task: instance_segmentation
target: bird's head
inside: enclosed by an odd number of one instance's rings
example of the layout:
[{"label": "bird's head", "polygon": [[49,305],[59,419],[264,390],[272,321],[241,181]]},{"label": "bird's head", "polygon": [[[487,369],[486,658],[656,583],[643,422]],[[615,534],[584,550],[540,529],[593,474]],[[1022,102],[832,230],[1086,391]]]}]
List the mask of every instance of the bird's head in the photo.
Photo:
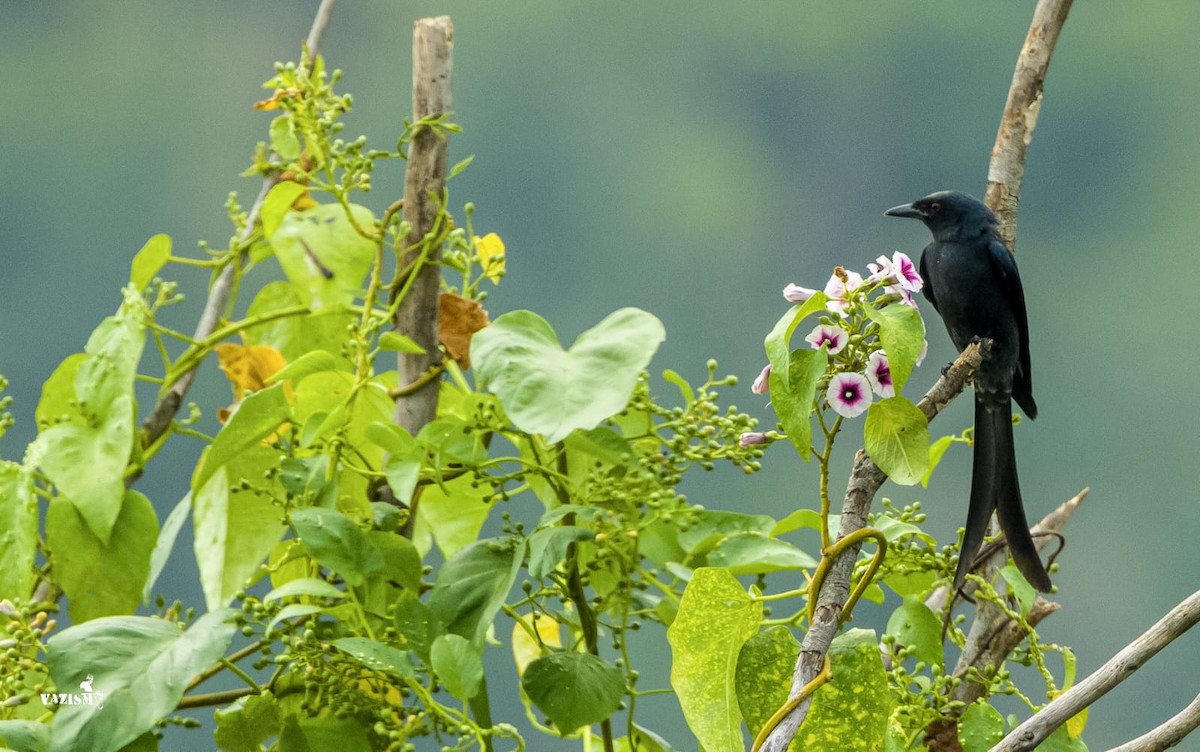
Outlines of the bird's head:
[{"label": "bird's head", "polygon": [[889,216],[919,219],[927,226],[936,238],[949,240],[958,237],[972,236],[988,231],[997,224],[997,219],[990,209],[982,202],[970,195],[955,191],[941,191],[929,195],[911,203],[894,207],[884,213]]}]

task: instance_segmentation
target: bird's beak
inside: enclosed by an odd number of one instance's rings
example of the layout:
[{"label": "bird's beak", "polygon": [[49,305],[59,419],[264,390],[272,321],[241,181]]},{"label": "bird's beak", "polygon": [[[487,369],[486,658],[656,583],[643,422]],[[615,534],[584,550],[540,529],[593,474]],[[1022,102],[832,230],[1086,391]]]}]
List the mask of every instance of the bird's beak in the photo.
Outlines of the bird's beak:
[{"label": "bird's beak", "polygon": [[911,204],[906,204],[891,208],[884,212],[885,215],[895,217],[923,219],[925,214]]}]

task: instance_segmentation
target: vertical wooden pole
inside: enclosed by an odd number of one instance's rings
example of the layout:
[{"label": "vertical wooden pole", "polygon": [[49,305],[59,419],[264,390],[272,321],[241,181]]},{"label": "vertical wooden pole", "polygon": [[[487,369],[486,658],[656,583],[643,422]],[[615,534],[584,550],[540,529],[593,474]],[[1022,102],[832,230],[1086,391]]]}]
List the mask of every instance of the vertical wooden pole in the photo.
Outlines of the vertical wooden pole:
[{"label": "vertical wooden pole", "polygon": [[[441,244],[431,237],[444,193],[448,146],[446,132],[426,127],[416,133],[408,150],[403,216],[412,229],[407,241],[408,249],[400,262],[406,266],[415,263],[424,251],[427,255],[397,313],[396,328],[425,349],[425,354],[399,354],[398,369],[400,385],[412,384],[440,363],[438,313],[440,268],[437,264]],[[453,40],[453,25],[448,16],[418,20],[414,25],[412,93],[414,123],[426,118],[437,117],[450,111]],[[397,400],[396,421],[414,434],[436,416],[439,379],[433,379],[415,391]]]}]

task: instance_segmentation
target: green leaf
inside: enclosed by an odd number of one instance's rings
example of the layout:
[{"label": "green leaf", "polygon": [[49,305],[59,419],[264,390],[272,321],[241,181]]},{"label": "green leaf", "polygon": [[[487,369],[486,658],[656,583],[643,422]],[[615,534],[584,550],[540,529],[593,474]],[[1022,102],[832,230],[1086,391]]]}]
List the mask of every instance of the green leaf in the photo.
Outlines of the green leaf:
[{"label": "green leaf", "polygon": [[266,632],[270,637],[277,624],[283,621],[311,615],[325,611],[326,607],[313,604],[292,603],[287,605],[280,609],[267,625]]},{"label": "green leaf", "polygon": [[798,751],[807,752],[823,752],[833,749],[862,750],[874,749],[883,742],[893,703],[874,630],[852,629],[834,639],[829,652],[833,679],[816,691],[808,717],[797,736]]},{"label": "green leaf", "polygon": [[877,323],[880,329],[880,340],[887,357],[896,395],[900,394],[912,371],[924,340],[925,332],[923,321],[919,312],[915,307],[897,304],[891,304],[879,310],[868,304],[866,311],[870,319]]},{"label": "green leaf", "polygon": [[941,621],[936,614],[917,597],[913,596],[908,598],[890,615],[885,633],[895,637],[897,645],[910,648],[915,659],[932,666],[944,667],[944,651],[942,647]]},{"label": "green leaf", "polygon": [[420,554],[413,543],[407,538],[394,532],[375,530],[369,530],[367,534],[368,540],[382,554],[384,561],[383,570],[368,577],[368,586],[373,585],[372,580],[390,584],[393,583],[413,593],[420,592],[422,567]]},{"label": "green leaf", "polygon": [[50,724],[27,720],[0,720],[0,747],[18,752],[46,752],[49,748],[50,736]]},{"label": "green leaf", "polygon": [[264,200],[260,214],[265,237],[269,242],[296,200],[307,191],[307,187],[294,181],[286,180],[279,182],[271,188]]},{"label": "green leaf", "polygon": [[299,138],[297,137],[294,124],[289,113],[278,116],[272,120],[269,130],[269,135],[271,147],[285,162],[293,162],[301,156],[302,148]]},{"label": "green leaf", "polygon": [[625,682],[622,672],[616,667],[591,654],[572,652],[556,652],[536,659],[528,664],[521,681],[522,687],[531,700],[554,724],[562,735],[570,734],[581,727],[605,720],[618,709],[625,691]]},{"label": "green leaf", "polygon": [[678,613],[667,634],[672,651],[671,683],[677,694],[687,723],[705,752],[740,752],[744,749],[741,728],[741,714],[735,689],[735,672],[739,653],[744,643],[757,632],[762,616],[762,602],[753,600],[727,570],[718,568],[696,569],[682,597]]},{"label": "green leaf", "polygon": [[322,565],[338,573],[352,586],[361,586],[367,576],[384,571],[384,558],[379,549],[372,544],[365,531],[354,520],[335,510],[316,508],[302,508],[291,512],[291,521],[300,539],[311,556]]},{"label": "green leaf", "polygon": [[1037,593],[1033,587],[1013,564],[1008,564],[998,572],[1007,584],[1009,592],[1017,601],[1022,615],[1027,615],[1037,597]]},{"label": "green leaf", "polygon": [[261,752],[261,744],[270,738],[278,735],[282,719],[278,704],[273,695],[265,693],[241,698],[228,707],[217,709],[214,713],[216,728],[214,734],[217,746],[225,752]]},{"label": "green leaf", "polygon": [[287,598],[305,596],[305,597],[341,599],[346,598],[346,593],[327,581],[317,578],[306,577],[289,581],[271,591],[263,597],[263,602],[268,603],[275,600],[283,600]]},{"label": "green leaf", "polygon": [[75,391],[82,413],[90,418],[102,420],[111,414],[112,408],[119,397],[126,397],[133,403],[133,385],[145,340],[143,320],[148,313],[140,292],[126,287],[124,302],[116,315],[107,318],[94,330],[85,346],[86,357],[80,365],[75,380]]},{"label": "green leaf", "polygon": [[37,552],[39,513],[34,494],[32,474],[20,466],[10,462],[0,462],[0,597],[15,600],[27,599],[31,595],[34,584],[34,563]]},{"label": "green leaf", "polygon": [[615,752],[678,752],[664,738],[654,732],[635,723],[633,724],[634,732],[632,740],[628,736],[619,738],[615,742]]},{"label": "green leaf", "polygon": [[695,551],[705,540],[711,540],[714,544],[726,536],[746,532],[755,532],[768,535],[775,525],[775,521],[769,515],[756,515],[718,510],[694,510],[688,519],[688,529],[679,532],[678,539],[683,548],[689,551]]},{"label": "green leaf", "polygon": [[569,350],[564,351],[549,323],[530,311],[508,312],[472,337],[471,354],[480,387],[497,395],[512,422],[523,431],[543,434],[549,443],[557,442],[578,428],[591,429],[626,406],[639,376],[666,335],[660,320],[640,309],[626,307],[610,315],[593,328],[581,334]]},{"label": "green leaf", "polygon": [[530,558],[529,563],[529,576],[534,579],[543,578],[565,560],[569,546],[577,541],[592,540],[595,536],[594,531],[574,526],[562,526],[539,529],[530,536],[529,543]]},{"label": "green leaf", "polygon": [[523,555],[516,541],[510,538],[493,538],[478,541],[459,551],[439,569],[429,602],[430,609],[450,632],[464,636],[477,645],[481,645],[489,627],[503,604],[516,577]]},{"label": "green leaf", "polygon": [[481,650],[470,641],[457,634],[446,634],[438,637],[432,642],[430,660],[432,668],[452,696],[465,702],[479,693],[484,675]]},{"label": "green leaf", "polygon": [[958,722],[957,737],[964,752],[986,752],[1003,739],[1005,723],[1002,714],[983,699],[969,705]]},{"label": "green leaf", "polygon": [[820,531],[821,525],[821,518],[820,513],[812,509],[803,508],[794,511],[778,521],[768,534],[774,538],[800,529],[807,528]]},{"label": "green leaf", "polygon": [[892,481],[902,485],[913,485],[921,479],[929,466],[929,446],[928,423],[923,413],[915,405],[905,398],[897,396],[874,403],[868,407],[864,431],[864,448],[876,465],[887,474]]},{"label": "green leaf", "polygon": [[74,505],[95,536],[107,545],[120,510],[125,493],[124,474],[130,455],[133,437],[133,403],[130,395],[121,395],[107,406],[106,417],[96,427],[61,423],[42,432],[36,440],[32,452],[36,462],[64,496]]},{"label": "green leaf", "polygon": [[945,453],[955,441],[956,436],[943,436],[936,440],[930,445],[929,452],[929,464],[927,469],[921,480],[922,487],[927,488],[930,479],[934,471],[940,462]]},{"label": "green leaf", "polygon": [[422,464],[422,458],[414,453],[406,455],[394,454],[389,457],[384,469],[389,486],[395,498],[405,502],[411,499],[418,483]]},{"label": "green leaf", "polygon": [[190,490],[178,503],[161,526],[153,549],[150,556],[149,569],[142,595],[142,604],[148,606],[151,601],[152,589],[166,564],[173,550],[176,539],[181,528],[186,521],[192,505],[192,494]]},{"label": "green leaf", "polygon": [[260,443],[275,432],[289,417],[290,411],[283,383],[251,394],[244,399],[213,441],[202,461],[202,465],[194,480],[193,490],[199,490],[213,474],[227,462]]},{"label": "green leaf", "polygon": [[678,373],[671,369],[665,369],[662,374],[664,380],[674,385],[678,388],[685,403],[688,407],[695,402],[695,394],[690,384]]},{"label": "green leaf", "polygon": [[417,598],[415,593],[405,592],[397,599],[394,610],[394,618],[397,631],[403,638],[406,646],[424,660],[428,661],[433,640],[442,632],[442,628],[431,609]]},{"label": "green leaf", "polygon": [[777,374],[774,365],[768,380],[773,408],[784,430],[805,462],[810,458],[812,442],[812,428],[810,418],[815,402],[815,389],[828,364],[828,356],[826,348],[819,350],[798,350],[790,354],[788,368]]},{"label": "green leaf", "polygon": [[279,371],[265,379],[266,383],[273,384],[289,379],[297,384],[307,376],[322,371],[339,370],[345,362],[327,351],[315,350],[302,355]]},{"label": "green leaf", "polygon": [[786,626],[776,625],[756,634],[743,645],[737,659],[735,681],[737,696],[746,724],[752,735],[756,736],[766,722],[787,698],[796,658],[801,646]]},{"label": "green leaf", "polygon": [[729,536],[719,543],[706,557],[708,566],[725,567],[735,576],[814,568],[818,565],[817,560],[787,542],[755,532],[748,532]]},{"label": "green leaf", "polygon": [[904,599],[910,596],[922,596],[928,593],[932,586],[937,580],[937,575],[929,570],[913,568],[902,562],[895,571],[884,579],[884,583]]},{"label": "green leaf", "polygon": [[415,671],[409,653],[364,637],[346,637],[333,640],[334,646],[353,657],[365,666],[372,669],[387,672],[405,678],[415,678]]},{"label": "green leaf", "polygon": [[56,686],[69,691],[91,677],[94,692],[103,694],[103,703],[59,706],[52,722],[52,752],[71,752],[82,749],[104,752],[118,749],[150,729],[177,706],[190,679],[223,656],[236,629],[231,610],[222,609],[200,616],[186,632],[173,622],[154,618],[129,616],[100,618],[68,629],[47,640],[49,672]]},{"label": "green leaf", "polygon": [[387,331],[382,334],[379,339],[379,346],[382,350],[393,351],[410,354],[423,354],[426,352],[424,348],[418,344],[409,337],[393,331]]},{"label": "green leaf", "polygon": [[165,234],[157,234],[149,239],[133,258],[131,265],[130,281],[134,288],[140,291],[146,288],[152,280],[169,260],[172,247],[171,238]]},{"label": "green leaf", "polygon": [[[278,260],[301,302],[315,308],[339,304],[350,304],[361,292],[361,283],[374,261],[375,242],[359,234],[340,204],[326,204],[301,212],[292,211],[287,213],[271,239]],[[350,203],[350,210],[359,228],[369,233],[375,228],[375,217],[368,208]]]},{"label": "green leaf", "polygon": [[581,453],[610,465],[623,465],[634,461],[634,454],[629,444],[621,435],[609,428],[602,426],[588,430],[575,430],[565,440],[568,451],[574,453]]},{"label": "green leaf", "polygon": [[107,544],[94,535],[74,506],[63,499],[52,500],[47,513],[46,532],[57,582],[66,594],[72,623],[77,624],[99,617],[132,613],[140,602],[150,569],[150,556],[158,535],[157,519],[151,503],[140,493],[131,490],[126,492],[118,518]]},{"label": "green leaf", "polygon": [[36,409],[35,418],[39,431],[58,423],[71,423],[82,426],[87,425],[87,420],[82,413],[76,397],[74,384],[80,367],[87,357],[86,353],[76,353],[65,358],[43,384],[41,398]]},{"label": "green leaf", "polygon": [[[286,530],[281,520],[282,512],[272,501],[272,497],[252,490],[240,491],[241,482],[245,480],[259,487],[264,485],[264,473],[278,465],[279,457],[275,450],[260,444],[252,446],[224,465],[193,495],[194,550],[207,605],[210,610],[227,605],[257,571]],[[282,496],[282,489],[277,477],[266,490]]]},{"label": "green leaf", "polygon": [[[269,345],[280,351],[290,363],[305,353],[317,350],[327,351],[340,358],[342,343],[346,336],[346,327],[355,317],[340,306],[315,310],[308,314],[279,318],[248,329],[244,332],[248,345]],[[255,297],[247,312],[247,318],[260,317],[282,309],[293,308],[303,303],[289,282],[277,281],[265,285]]]},{"label": "green leaf", "polygon": [[795,330],[802,320],[815,313],[824,311],[828,298],[824,292],[818,291],[812,297],[800,304],[794,306],[782,316],[765,339],[764,344],[768,362],[771,366],[773,374],[777,374],[785,385],[790,382],[790,340]]},{"label": "green leaf", "polygon": [[484,486],[472,487],[473,480],[468,474],[445,484],[425,486],[418,509],[418,516],[414,538],[418,535],[432,536],[444,556],[450,558],[477,539],[484,523],[495,503],[487,500],[491,490]]}]

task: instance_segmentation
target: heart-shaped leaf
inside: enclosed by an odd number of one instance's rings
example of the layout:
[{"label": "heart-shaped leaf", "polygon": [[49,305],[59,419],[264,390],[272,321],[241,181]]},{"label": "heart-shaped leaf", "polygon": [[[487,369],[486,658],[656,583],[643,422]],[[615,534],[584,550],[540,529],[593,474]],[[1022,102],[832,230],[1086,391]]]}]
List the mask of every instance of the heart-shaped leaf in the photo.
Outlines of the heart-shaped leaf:
[{"label": "heart-shaped leaf", "polygon": [[515,311],[504,315],[475,335],[470,344],[480,386],[497,395],[510,419],[523,431],[543,434],[548,442],[557,442],[577,428],[589,429],[626,407],[638,377],[666,336],[658,318],[637,308],[624,308],[613,313],[593,328],[581,334],[569,350],[563,350],[551,326],[543,319],[530,311]]}]

